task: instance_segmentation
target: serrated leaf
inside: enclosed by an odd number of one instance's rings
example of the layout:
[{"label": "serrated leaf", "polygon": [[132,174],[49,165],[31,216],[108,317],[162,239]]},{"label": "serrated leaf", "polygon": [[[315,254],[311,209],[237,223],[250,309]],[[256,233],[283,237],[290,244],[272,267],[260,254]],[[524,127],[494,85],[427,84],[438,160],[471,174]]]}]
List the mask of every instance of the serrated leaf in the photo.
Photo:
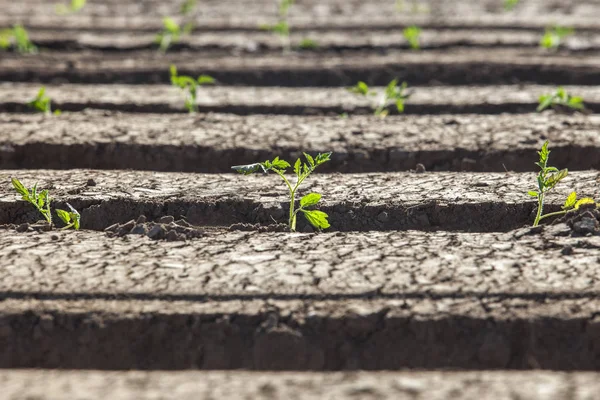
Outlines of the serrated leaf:
[{"label": "serrated leaf", "polygon": [[46,201],[48,197],[48,190],[43,190],[37,199],[37,204],[39,208],[43,208],[46,203]]},{"label": "serrated leaf", "polygon": [[64,210],[60,209],[56,209],[56,212],[58,216],[64,224],[69,225],[71,222],[71,217],[70,213]]},{"label": "serrated leaf", "polygon": [[330,161],[330,158],[332,154],[332,152],[328,152],[324,153],[318,153],[315,160],[316,166],[318,166],[328,161]]},{"label": "serrated leaf", "polygon": [[301,210],[304,214],[305,217],[312,226],[318,229],[326,229],[330,227],[328,220],[328,215],[324,212],[317,210]]},{"label": "serrated leaf", "polygon": [[294,166],[294,171],[298,177],[301,173],[301,162],[300,158],[298,158],[295,163]]},{"label": "serrated leaf", "polygon": [[280,160],[279,157],[276,157],[271,163],[271,167],[274,168],[281,170],[285,170],[285,169],[290,167],[291,166],[288,162],[284,160]]},{"label": "serrated leaf", "polygon": [[248,175],[256,172],[260,170],[265,173],[267,172],[267,168],[265,168],[262,163],[251,163],[253,164],[240,165],[232,166],[231,168],[236,171],[245,175]]},{"label": "serrated leaf", "polygon": [[24,197],[29,197],[29,192],[21,182],[16,178],[11,178],[11,180],[12,184],[16,191]]},{"label": "serrated leaf", "polygon": [[574,207],[576,210],[579,209],[580,206],[587,204],[595,204],[595,201],[591,198],[582,198],[575,203]]},{"label": "serrated leaf", "polygon": [[215,83],[215,79],[212,77],[208,75],[204,75],[204,74],[198,77],[197,81],[199,85],[213,84]]},{"label": "serrated leaf", "polygon": [[309,154],[305,152],[303,154],[306,159],[311,167],[315,167],[315,162],[312,156]]},{"label": "serrated leaf", "polygon": [[569,209],[573,207],[576,203],[577,201],[577,197],[576,192],[571,192],[573,193],[570,193],[561,209]]},{"label": "serrated leaf", "polygon": [[529,196],[534,197],[538,197],[538,192],[536,191],[529,191],[527,192]]},{"label": "serrated leaf", "polygon": [[300,203],[301,208],[304,208],[309,207],[315,205],[319,202],[321,198],[321,194],[315,193],[310,193],[301,198]]},{"label": "serrated leaf", "polygon": [[551,190],[554,186],[568,175],[568,171],[567,169],[563,169],[558,172],[551,175],[547,177],[546,181],[544,182],[546,187]]}]

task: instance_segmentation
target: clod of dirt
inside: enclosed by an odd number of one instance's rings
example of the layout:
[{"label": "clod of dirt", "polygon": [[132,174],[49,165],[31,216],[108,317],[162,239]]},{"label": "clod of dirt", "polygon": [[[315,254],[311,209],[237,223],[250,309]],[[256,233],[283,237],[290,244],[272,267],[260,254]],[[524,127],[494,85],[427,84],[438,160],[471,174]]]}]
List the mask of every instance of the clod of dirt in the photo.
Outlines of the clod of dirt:
[{"label": "clod of dirt", "polygon": [[148,222],[145,216],[141,215],[137,220],[131,220],[123,224],[113,224],[105,229],[106,234],[110,237],[123,237],[127,235],[144,235],[154,240],[183,241],[187,239],[201,237],[205,233],[197,227],[195,227],[183,220],[175,221],[172,216],[161,217],[157,222]]},{"label": "clod of dirt", "polygon": [[579,210],[570,213],[556,221],[551,225],[544,228],[545,232],[553,236],[577,236],[600,235],[600,212],[596,209],[595,205],[582,205]]},{"label": "clod of dirt", "polygon": [[426,168],[425,167],[422,163],[418,163],[415,168],[415,172],[418,173],[422,173],[426,172]]},{"label": "clod of dirt", "polygon": [[236,223],[229,226],[229,231],[257,231],[262,233],[271,232],[289,232],[289,227],[284,224],[274,224],[263,226],[259,224],[240,223]]}]

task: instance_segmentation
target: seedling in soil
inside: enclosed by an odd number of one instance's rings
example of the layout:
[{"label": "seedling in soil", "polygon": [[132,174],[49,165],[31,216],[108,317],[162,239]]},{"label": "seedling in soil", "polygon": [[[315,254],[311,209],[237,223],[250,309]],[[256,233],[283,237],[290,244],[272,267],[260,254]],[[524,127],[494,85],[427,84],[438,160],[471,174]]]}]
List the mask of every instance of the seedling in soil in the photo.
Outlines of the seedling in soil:
[{"label": "seedling in soil", "polygon": [[186,0],[182,5],[180,9],[180,14],[183,15],[187,15],[193,12],[195,9],[197,5],[197,0]]},{"label": "seedling in soil", "polygon": [[215,83],[215,79],[208,75],[201,75],[196,79],[189,76],[178,75],[177,69],[175,65],[171,65],[170,69],[172,85],[180,88],[185,95],[185,106],[189,113],[193,113],[197,112],[197,90],[198,86],[206,85]]},{"label": "seedling in soil", "polygon": [[561,44],[563,39],[568,36],[574,34],[574,29],[569,27],[554,26],[546,28],[545,33],[540,41],[540,46],[546,49],[551,50],[556,50]]},{"label": "seedling in soil", "polygon": [[247,175],[260,171],[264,172],[273,171],[282,178],[289,190],[290,204],[288,226],[292,232],[296,231],[297,213],[302,212],[309,223],[317,229],[322,230],[330,227],[328,220],[328,215],[324,212],[317,210],[309,210],[308,208],[316,205],[321,200],[321,194],[315,193],[310,193],[304,196],[300,200],[300,206],[295,209],[295,201],[297,190],[304,180],[320,165],[330,160],[331,152],[327,153],[320,153],[314,158],[307,153],[303,153],[307,162],[303,163],[299,157],[296,161],[293,168],[298,179],[293,186],[285,175],[285,170],[292,166],[286,161],[282,160],[277,157],[272,161],[267,160],[261,163],[257,163],[235,166],[231,167],[238,172]]},{"label": "seedling in soil", "polygon": [[410,26],[412,27],[408,27],[403,30],[403,34],[405,38],[408,42],[412,50],[419,50],[420,48],[420,42],[419,38],[421,33],[421,29],[419,27],[415,26]]},{"label": "seedling in soil", "polygon": [[538,189],[527,192],[531,196],[537,198],[538,202],[538,206],[536,215],[533,226],[537,226],[541,220],[549,217],[563,215],[571,211],[578,210],[581,205],[586,204],[595,204],[594,200],[590,198],[584,198],[577,200],[577,196],[576,192],[572,192],[567,198],[561,210],[553,213],[543,214],[544,201],[547,193],[551,190],[563,179],[569,174],[567,169],[558,170],[556,167],[550,167],[547,165],[550,151],[548,148],[549,141],[545,141],[539,153],[539,162],[535,163],[540,169],[537,178]]},{"label": "seedling in soil", "polygon": [[30,40],[27,30],[22,26],[17,24],[10,29],[5,29],[0,31],[0,48],[6,50],[12,47],[18,52],[22,54],[30,53],[31,54],[37,53],[37,48]]},{"label": "seedling in soil", "polygon": [[27,103],[27,106],[38,112],[42,112],[48,115],[52,114],[56,115],[60,115],[61,111],[57,109],[52,112],[51,107],[51,99],[45,95],[45,87],[41,87],[38,92],[36,97],[34,99]]},{"label": "seedling in soil", "polygon": [[386,117],[389,113],[389,107],[395,105],[398,112],[400,113],[404,112],[405,100],[412,94],[406,92],[407,84],[405,81],[399,87],[397,79],[394,79],[388,84],[383,93],[379,94],[374,90],[370,90],[367,84],[361,80],[355,86],[347,89],[352,93],[367,97],[370,96],[378,96],[378,100],[374,107],[374,115],[381,117]]},{"label": "seedling in soil", "polygon": [[165,53],[169,48],[173,44],[178,42],[183,35],[191,33],[193,29],[193,23],[191,22],[185,24],[183,28],[179,25],[176,21],[169,17],[165,17],[163,20],[163,30],[157,34],[155,41],[159,46],[159,51]]},{"label": "seedling in soil", "polygon": [[289,9],[293,5],[295,0],[280,0],[279,5],[279,19],[278,23],[271,25],[268,24],[259,26],[263,30],[269,31],[279,36],[282,42],[282,47],[284,52],[289,52],[291,48],[290,37],[290,30],[288,20]]},{"label": "seedling in soil", "polygon": [[583,102],[583,98],[578,96],[572,96],[565,91],[563,87],[558,87],[554,93],[542,95],[539,99],[539,104],[537,108],[537,112],[540,112],[550,107],[558,111],[562,111],[566,109],[570,109],[576,111],[584,111],[585,107]]},{"label": "seedling in soil", "polygon": [[318,43],[315,41],[311,39],[305,38],[299,44],[299,48],[305,50],[314,50],[318,48]]},{"label": "seedling in soil", "polygon": [[505,0],[504,3],[504,10],[507,11],[512,11],[518,4],[520,0]]},{"label": "seedling in soil", "polygon": [[62,4],[57,4],[55,8],[56,8],[56,13],[62,15],[76,13],[82,9],[86,4],[87,0],[71,0],[71,2],[69,6]]},{"label": "seedling in soil", "polygon": [[66,230],[72,227],[76,230],[80,230],[80,221],[81,217],[79,212],[68,203],[67,204],[68,208],[69,206],[70,211],[66,211],[61,209],[57,209],[56,212],[58,216],[63,222],[66,225],[60,230]]}]

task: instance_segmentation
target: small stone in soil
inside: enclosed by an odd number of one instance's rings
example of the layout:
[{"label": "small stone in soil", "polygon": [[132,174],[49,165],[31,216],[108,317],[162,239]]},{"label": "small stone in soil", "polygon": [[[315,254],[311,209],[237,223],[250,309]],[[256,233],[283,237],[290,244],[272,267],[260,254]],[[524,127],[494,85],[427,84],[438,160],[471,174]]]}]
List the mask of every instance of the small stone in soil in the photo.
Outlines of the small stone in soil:
[{"label": "small stone in soil", "polygon": [[137,225],[133,227],[129,233],[132,234],[145,235],[147,234],[147,230],[144,224],[142,223],[138,223]]},{"label": "small stone in soil", "polygon": [[418,163],[415,168],[415,172],[418,173],[422,173],[426,172],[426,169],[424,165],[420,163]]},{"label": "small stone in soil", "polygon": [[158,219],[158,223],[164,224],[168,224],[175,221],[173,216],[164,216]]},{"label": "small stone in soil", "polygon": [[86,186],[90,187],[91,186],[95,186],[97,185],[94,179],[91,178],[87,180],[86,185]]},{"label": "small stone in soil", "polygon": [[160,239],[164,237],[166,232],[165,228],[162,225],[159,224],[155,225],[148,231],[147,236],[152,239]]},{"label": "small stone in soil", "polygon": [[561,254],[564,255],[571,255],[573,254],[573,250],[572,246],[568,245],[567,245],[561,250]]},{"label": "small stone in soil", "polygon": [[58,240],[59,238],[59,236],[55,234],[54,233],[51,237],[52,240]]},{"label": "small stone in soil", "polygon": [[28,223],[24,223],[20,225],[16,228],[17,233],[18,232],[25,232],[29,229],[29,225]]},{"label": "small stone in soil", "polygon": [[147,217],[146,219],[145,215],[141,215],[137,218],[136,223],[138,224],[142,224],[146,222],[147,221]]},{"label": "small stone in soil", "polygon": [[119,227],[120,224],[119,223],[115,223],[104,229],[105,232],[116,232]]}]

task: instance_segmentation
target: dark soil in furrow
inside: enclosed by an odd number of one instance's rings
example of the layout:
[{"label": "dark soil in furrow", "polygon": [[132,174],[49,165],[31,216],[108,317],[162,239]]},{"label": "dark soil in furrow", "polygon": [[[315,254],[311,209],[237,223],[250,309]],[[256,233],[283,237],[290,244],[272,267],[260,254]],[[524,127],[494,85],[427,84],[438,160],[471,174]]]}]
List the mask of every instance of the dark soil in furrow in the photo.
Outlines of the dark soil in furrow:
[{"label": "dark soil in furrow", "polygon": [[348,54],[340,53],[335,56],[304,53],[262,57],[254,56],[236,56],[202,57],[192,52],[168,53],[164,56],[153,51],[143,52],[127,52],[124,58],[123,54],[91,52],[42,53],[38,55],[25,57],[7,53],[0,61],[0,80],[54,83],[131,83],[135,84],[170,83],[169,66],[176,63],[182,75],[209,74],[225,85],[280,86],[317,86],[322,87],[354,85],[361,80],[373,85],[386,85],[394,78],[408,81],[411,85],[432,84],[465,85],[470,84],[501,84],[522,83],[595,85],[600,83],[600,57],[594,55],[577,57],[545,54],[541,51],[491,50],[464,49],[449,53],[440,51],[410,52],[391,51],[384,55],[355,52]]},{"label": "dark soil in furrow", "polygon": [[551,140],[553,151],[551,161],[553,165],[573,170],[600,169],[598,130],[600,119],[593,115],[559,115],[552,112],[520,115],[408,116],[394,116],[383,119],[372,116],[352,116],[347,119],[336,117],[250,116],[243,117],[219,114],[179,115],[151,115],[86,112],[79,114],[64,114],[59,117],[45,117],[41,115],[0,114],[0,168],[49,168],[58,169],[81,168],[198,172],[231,172],[230,166],[256,162],[280,156],[285,159],[294,159],[303,151],[314,153],[333,151],[332,162],[322,166],[322,172],[412,171],[420,163],[429,171],[535,171],[536,153],[545,139]]},{"label": "dark soil in furrow", "polygon": [[[37,181],[39,189],[49,189],[58,208],[66,208],[67,201],[81,212],[83,229],[102,230],[115,223],[125,223],[144,215],[153,221],[169,215],[199,226],[216,225],[221,227],[239,223],[268,225],[287,222],[289,204],[284,185],[278,176],[244,176],[231,174],[221,175],[111,171],[70,170],[66,171],[6,171],[2,173],[0,199],[0,224],[32,223],[40,219],[39,213],[29,204],[19,200],[10,183],[9,177],[16,177],[30,186]],[[390,173],[385,174],[318,174],[311,178],[302,189],[303,193],[317,192],[324,196],[319,208],[328,213],[332,230],[349,231],[415,229],[427,230],[504,231],[531,224],[536,203],[526,193],[535,187],[535,174]],[[567,195],[574,190],[582,197],[594,195],[599,173],[589,172],[573,173],[547,201],[546,212],[559,210]],[[305,219],[298,217],[298,230],[312,231]]]},{"label": "dark soil in furrow", "polygon": [[413,368],[523,369],[598,370],[600,366],[598,273],[596,263],[599,237],[564,237],[552,229],[526,229],[504,234],[394,232],[305,235],[236,232],[203,237],[184,244],[153,242],[146,238],[115,239],[96,232],[27,233],[22,235],[0,229],[2,269],[0,327],[0,368],[151,369],[366,370]]}]

